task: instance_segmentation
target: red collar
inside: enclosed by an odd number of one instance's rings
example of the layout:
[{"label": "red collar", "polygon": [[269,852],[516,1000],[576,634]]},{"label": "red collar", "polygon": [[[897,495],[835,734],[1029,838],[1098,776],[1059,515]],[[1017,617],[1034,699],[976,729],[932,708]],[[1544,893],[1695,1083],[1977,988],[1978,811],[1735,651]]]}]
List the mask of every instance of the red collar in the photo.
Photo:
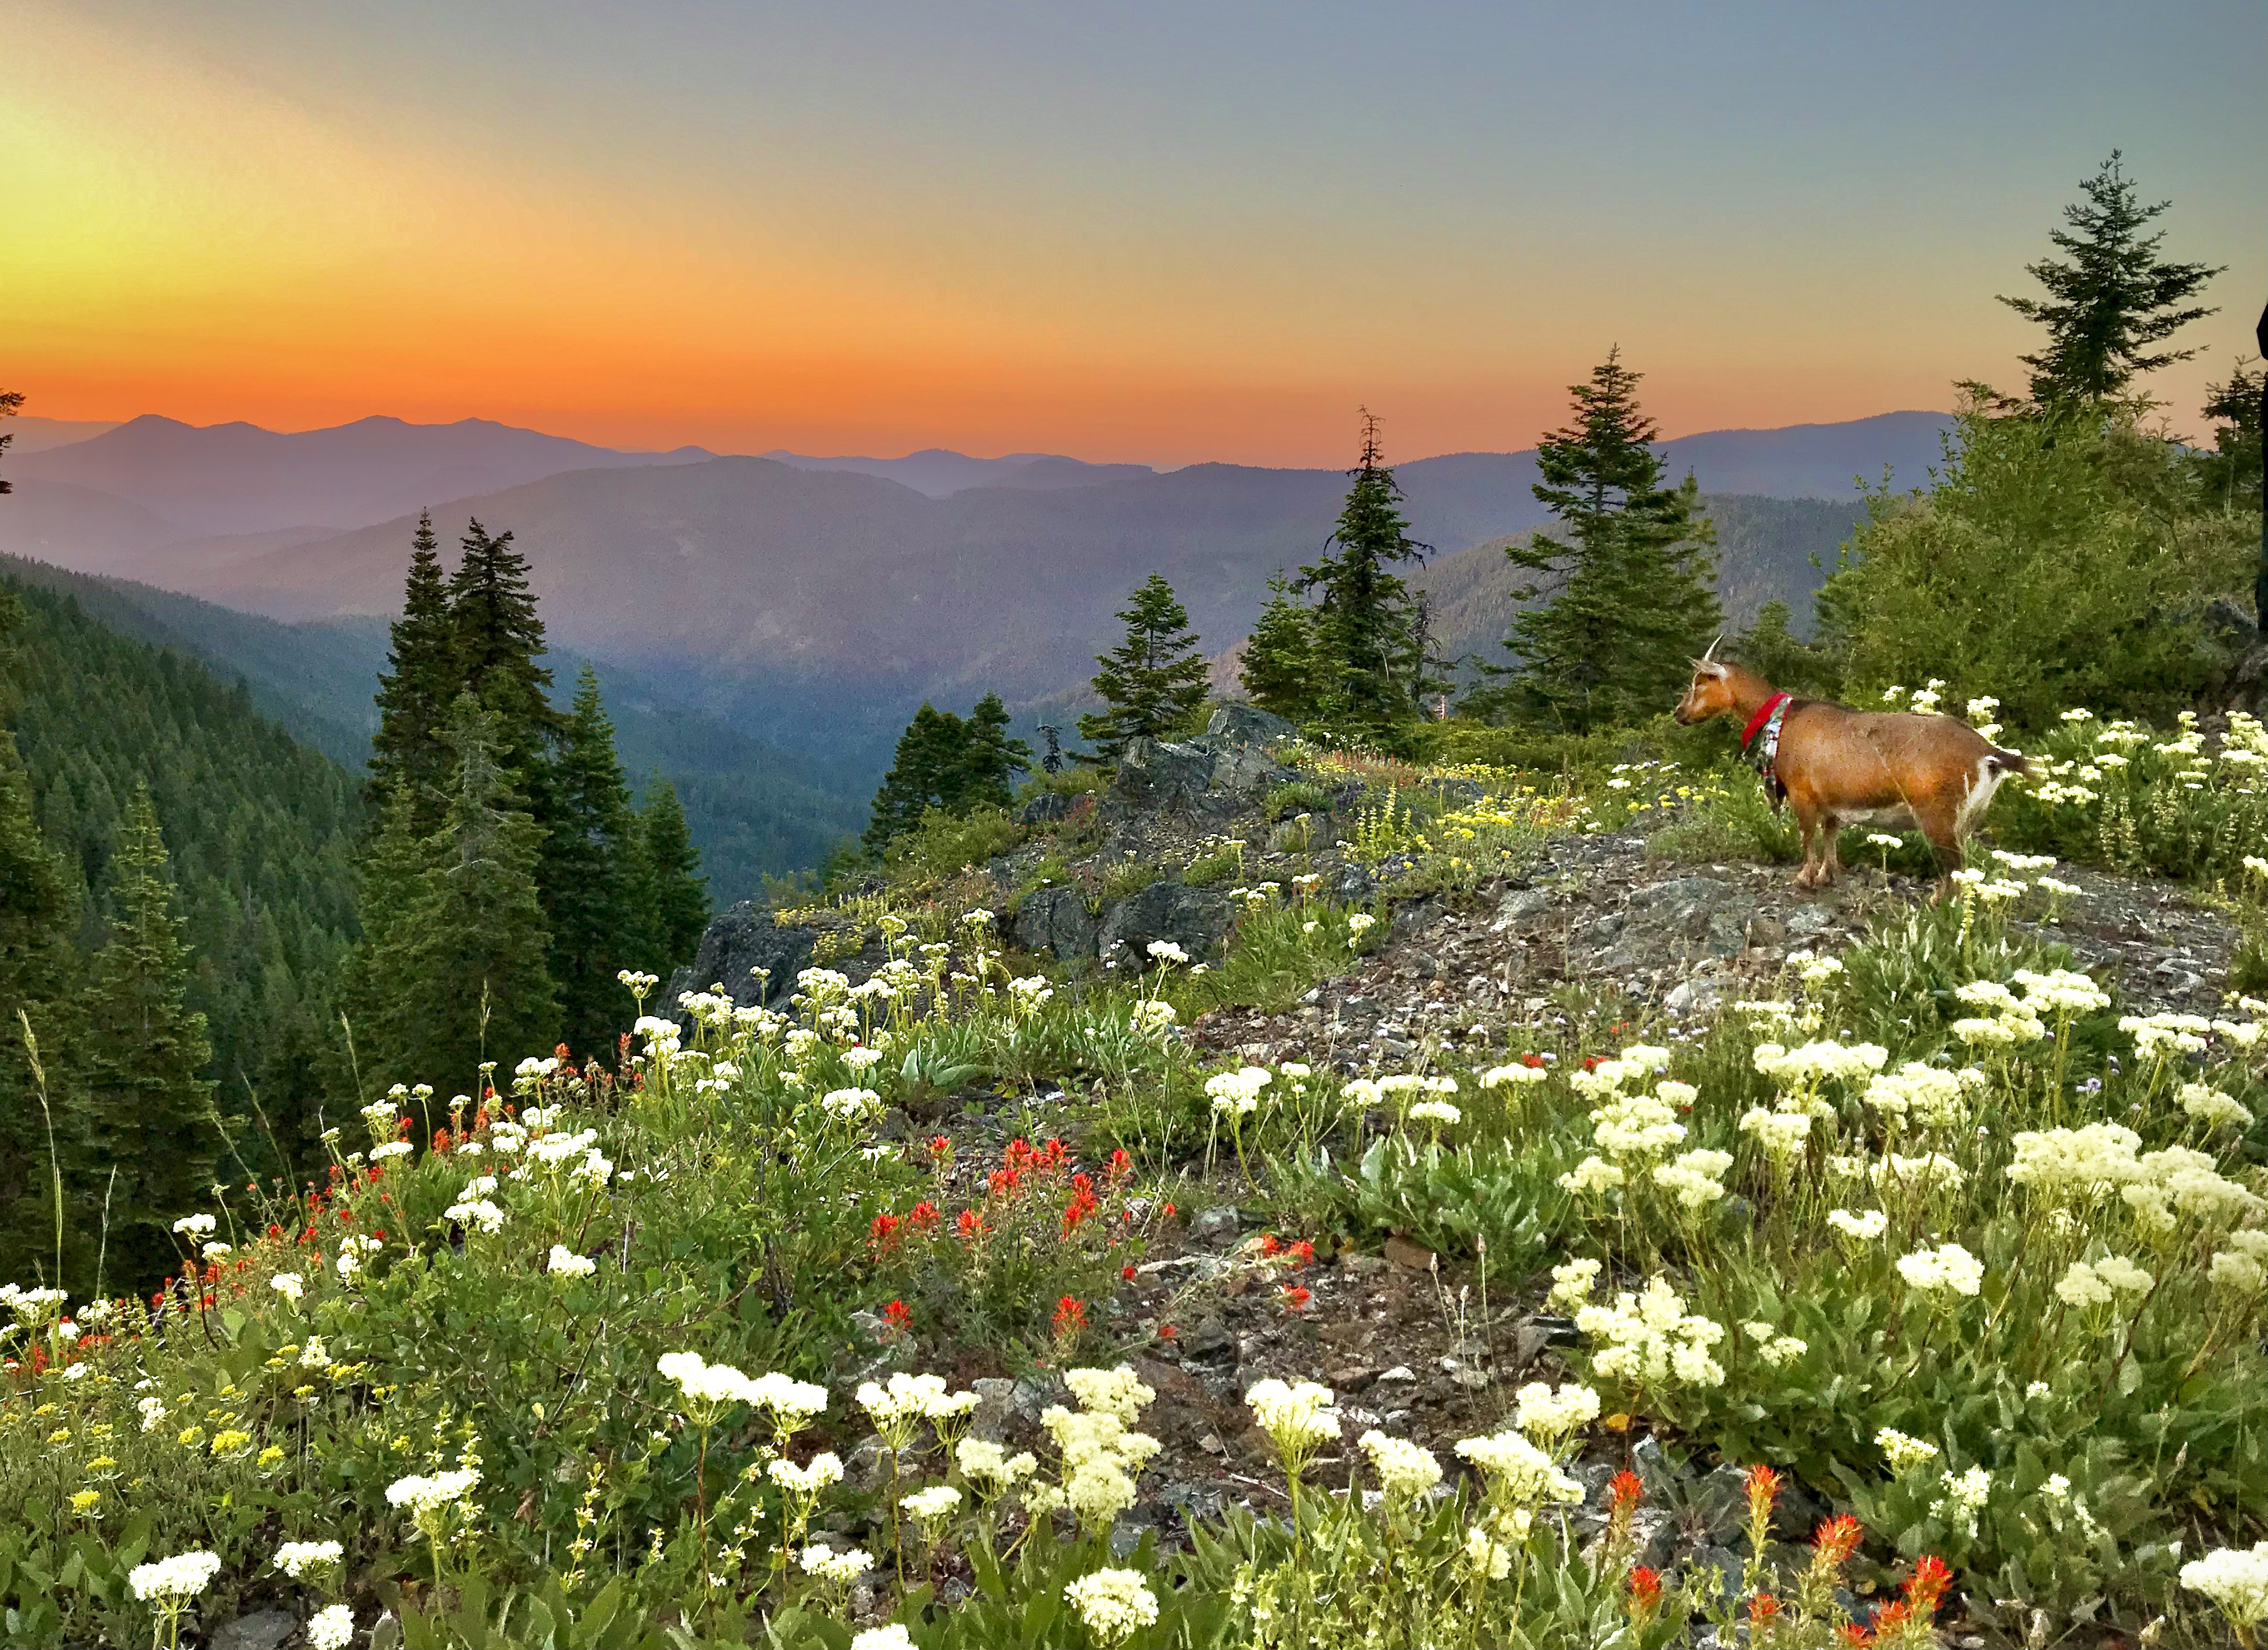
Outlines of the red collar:
[{"label": "red collar", "polygon": [[1742,737],[1741,747],[1745,752],[1775,711],[1792,699],[1793,696],[1786,692],[1778,692],[1767,698],[1748,722]]}]

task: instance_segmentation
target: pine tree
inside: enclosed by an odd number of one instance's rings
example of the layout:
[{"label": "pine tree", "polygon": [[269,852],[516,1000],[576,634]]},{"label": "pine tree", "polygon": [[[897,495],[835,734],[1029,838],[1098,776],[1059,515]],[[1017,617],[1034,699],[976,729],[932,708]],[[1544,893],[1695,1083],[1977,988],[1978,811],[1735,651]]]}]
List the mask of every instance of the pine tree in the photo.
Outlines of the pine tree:
[{"label": "pine tree", "polygon": [[2049,294],[2045,299],[2001,297],[1999,302],[2047,328],[2048,343],[2038,353],[2019,357],[2031,370],[2030,392],[2036,408],[2105,399],[2124,394],[2137,376],[2195,356],[2195,350],[2150,351],[2183,326],[2218,312],[2188,303],[2220,269],[2160,261],[2164,232],[2143,232],[2171,203],[2166,201],[2144,207],[2116,149],[2095,174],[2080,184],[2085,199],[2064,209],[2067,229],[2051,232],[2051,239],[2069,259],[2044,259],[2026,267]]},{"label": "pine tree", "polygon": [[894,838],[917,827],[928,808],[944,806],[948,785],[954,783],[968,742],[968,728],[955,713],[939,711],[926,701],[917,711],[897,742],[893,763],[873,800],[870,823],[861,840],[868,848],[878,851]]},{"label": "pine tree", "polygon": [[1317,710],[1324,721],[1376,733],[1418,715],[1418,696],[1425,686],[1417,606],[1406,581],[1391,569],[1422,558],[1427,547],[1410,538],[1393,470],[1384,463],[1376,419],[1365,411],[1361,456],[1323,559],[1303,568],[1290,587],[1294,593],[1320,592],[1318,608],[1311,622]]},{"label": "pine tree", "polygon": [[548,829],[551,820],[549,761],[565,719],[550,705],[551,673],[539,662],[546,649],[545,631],[528,582],[526,559],[513,547],[512,532],[491,535],[474,519],[460,542],[460,561],[449,586],[450,612],[454,630],[459,689],[472,693],[497,718],[495,759],[512,777],[535,822]]},{"label": "pine tree", "polygon": [[682,808],[674,785],[657,778],[649,782],[648,793],[637,818],[638,903],[647,955],[637,964],[666,978],[674,969],[691,963],[709,919],[710,905],[698,854],[692,843]]},{"label": "pine tree", "polygon": [[129,1278],[144,1284],[165,1271],[175,1253],[170,1234],[173,1221],[209,1201],[222,1143],[214,1129],[213,1085],[200,1075],[210,1054],[205,1017],[185,1005],[190,963],[158,816],[146,788],[136,791],[114,856],[110,939],[92,960],[85,1000],[84,1164],[78,1196],[83,1223],[107,1203],[109,1212],[103,1280]]},{"label": "pine tree", "polygon": [[492,1059],[508,1072],[519,1057],[549,1052],[558,1038],[558,1001],[546,965],[550,937],[534,880],[541,833],[521,804],[501,759],[505,736],[504,718],[466,692],[455,703],[447,735],[456,767],[442,825],[416,845],[417,869],[406,903],[371,955],[372,972],[387,985],[372,1017],[372,1038],[378,1064],[393,1078],[432,1083],[441,1093],[477,1092],[481,1062]]},{"label": "pine tree", "polygon": [[1575,732],[1645,718],[1673,704],[1692,655],[1704,650],[1721,620],[1712,587],[1714,533],[1701,509],[1694,477],[1670,490],[1660,486],[1664,463],[1652,449],[1657,426],[1639,409],[1634,394],[1642,376],[1624,366],[1614,349],[1587,384],[1572,386],[1575,419],[1539,443],[1537,497],[1568,529],[1565,540],[1538,532],[1506,549],[1513,564],[1539,578],[1514,593],[1531,601],[1551,582],[1548,601],[1519,613],[1506,645],[1521,662],[1508,671],[1509,685],[1470,695],[1467,704]]},{"label": "pine tree", "polygon": [[1196,652],[1197,637],[1189,631],[1188,613],[1162,574],[1153,573],[1116,616],[1128,627],[1120,645],[1096,661],[1101,667],[1090,684],[1109,708],[1078,719],[1079,735],[1092,742],[1101,761],[1116,762],[1134,738],[1165,738],[1204,703],[1208,686],[1207,661]]},{"label": "pine tree", "polygon": [[392,623],[388,671],[381,675],[376,700],[381,719],[372,740],[366,788],[374,824],[393,796],[409,799],[416,833],[425,835],[438,825],[449,755],[444,738],[455,696],[461,685],[458,658],[458,622],[452,611],[449,584],[442,573],[430,512],[423,512],[414,536],[402,615]]},{"label": "pine tree", "polygon": [[1244,645],[1239,679],[1251,701],[1263,710],[1296,720],[1314,715],[1320,696],[1314,610],[1293,599],[1289,581],[1280,573],[1269,580],[1270,597]]},{"label": "pine tree", "polygon": [[618,970],[630,965],[636,883],[643,868],[629,796],[594,670],[586,665],[581,672],[554,771],[555,818],[544,844],[542,868],[551,932],[549,970],[559,994],[564,1039],[578,1057],[612,1050],[622,1005]]},{"label": "pine tree", "polygon": [[2213,505],[2231,512],[2253,512],[2260,510],[2263,479],[2264,374],[2261,363],[2238,360],[2226,382],[2208,387],[2209,397],[2201,412],[2213,424],[2213,452],[2195,453],[2193,461],[2202,479],[2206,497]]},{"label": "pine tree", "polygon": [[1006,807],[1012,800],[1015,775],[1029,770],[1034,755],[1028,742],[1008,736],[1009,716],[997,693],[989,693],[976,703],[964,724],[961,752],[942,779],[939,801],[950,812],[963,813],[978,807]]}]

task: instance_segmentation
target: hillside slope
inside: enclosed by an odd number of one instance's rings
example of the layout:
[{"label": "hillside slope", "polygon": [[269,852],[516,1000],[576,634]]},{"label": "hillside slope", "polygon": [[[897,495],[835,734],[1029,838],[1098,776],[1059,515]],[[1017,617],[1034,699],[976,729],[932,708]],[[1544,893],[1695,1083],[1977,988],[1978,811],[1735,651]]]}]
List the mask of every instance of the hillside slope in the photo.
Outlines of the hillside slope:
[{"label": "hillside slope", "polygon": [[0,666],[22,699],[13,728],[32,780],[38,827],[77,874],[85,891],[80,939],[85,949],[99,943],[118,826],[138,784],[149,784],[164,832],[195,957],[190,1005],[208,1015],[213,1053],[206,1074],[225,1086],[224,1109],[242,1111],[249,1086],[280,1122],[318,1092],[309,1064],[332,1045],[327,980],[355,931],[350,847],[361,823],[356,780],[256,710],[249,689],[223,681],[195,659],[109,629],[68,596],[0,573],[0,582],[22,597],[30,617],[0,652]]},{"label": "hillside slope", "polygon": [[[728,902],[750,894],[764,874],[779,875],[818,863],[840,838],[858,829],[876,774],[861,763],[828,764],[779,748],[694,708],[642,675],[612,662],[564,649],[550,658],[563,703],[585,662],[594,666],[616,727],[617,751],[635,790],[657,774],[676,785],[715,897]],[[0,556],[0,576],[70,597],[89,615],[112,630],[202,661],[223,678],[241,680],[255,709],[352,772],[360,773],[376,724],[373,693],[389,647],[387,620],[374,615],[287,623],[150,586]]]},{"label": "hillside slope", "polygon": [[[1865,514],[1864,505],[1810,499],[1783,499],[1737,495],[1705,495],[1704,504],[1717,530],[1720,566],[1719,595],[1730,629],[1744,628],[1767,600],[1786,600],[1799,631],[1808,634],[1812,596],[1841,544]],[[1429,595],[1436,652],[1453,661],[1475,654],[1492,664],[1509,662],[1500,645],[1520,605],[1513,593],[1526,578],[1503,554],[1507,539],[1498,539],[1434,560],[1412,578]]]}]

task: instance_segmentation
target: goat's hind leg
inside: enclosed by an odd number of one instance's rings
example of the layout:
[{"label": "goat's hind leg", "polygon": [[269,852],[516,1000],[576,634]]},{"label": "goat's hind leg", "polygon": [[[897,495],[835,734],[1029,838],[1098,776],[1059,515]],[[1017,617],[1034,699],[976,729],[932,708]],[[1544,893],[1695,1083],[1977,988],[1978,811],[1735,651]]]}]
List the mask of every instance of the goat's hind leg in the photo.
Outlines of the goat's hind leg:
[{"label": "goat's hind leg", "polygon": [[1830,814],[1822,817],[1819,829],[1822,839],[1822,866],[1819,881],[1823,885],[1831,885],[1837,880],[1843,869],[1839,860],[1839,834],[1842,823],[1839,818]]},{"label": "goat's hind leg", "polygon": [[1951,893],[1953,873],[1963,867],[1965,857],[1959,828],[1960,810],[1957,802],[1949,806],[1934,806],[1914,809],[1917,826],[1930,846],[1939,871],[1933,896],[1940,904]]}]

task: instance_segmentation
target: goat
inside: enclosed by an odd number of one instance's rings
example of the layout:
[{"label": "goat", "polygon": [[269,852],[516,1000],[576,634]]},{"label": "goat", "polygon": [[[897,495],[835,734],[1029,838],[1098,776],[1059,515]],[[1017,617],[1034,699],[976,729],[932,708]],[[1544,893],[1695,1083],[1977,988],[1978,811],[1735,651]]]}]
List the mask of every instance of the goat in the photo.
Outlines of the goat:
[{"label": "goat", "polygon": [[1866,823],[1921,831],[1939,863],[1940,898],[1963,860],[1962,843],[1980,821],[2002,778],[2029,771],[2024,755],[1993,745],[1963,723],[1946,715],[1866,711],[1778,692],[1758,674],[1739,664],[1713,659],[1714,643],[1708,654],[1695,661],[1694,675],[1675,713],[1677,723],[1690,726],[1726,713],[1742,719],[1742,753],[1760,770],[1776,810],[1785,794],[1800,830],[1804,858],[1795,883],[1805,889],[1831,883],[1839,872],[1837,836],[1843,825]]}]

